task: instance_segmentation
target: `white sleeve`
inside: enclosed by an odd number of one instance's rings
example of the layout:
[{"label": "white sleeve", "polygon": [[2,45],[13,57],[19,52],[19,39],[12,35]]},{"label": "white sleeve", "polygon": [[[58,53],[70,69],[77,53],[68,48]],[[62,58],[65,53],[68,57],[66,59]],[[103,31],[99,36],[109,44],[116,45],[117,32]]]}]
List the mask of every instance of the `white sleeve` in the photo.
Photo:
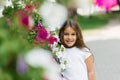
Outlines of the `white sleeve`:
[{"label": "white sleeve", "polygon": [[91,55],[92,55],[89,49],[85,48],[82,49],[84,54],[83,53],[84,59],[86,59]]}]

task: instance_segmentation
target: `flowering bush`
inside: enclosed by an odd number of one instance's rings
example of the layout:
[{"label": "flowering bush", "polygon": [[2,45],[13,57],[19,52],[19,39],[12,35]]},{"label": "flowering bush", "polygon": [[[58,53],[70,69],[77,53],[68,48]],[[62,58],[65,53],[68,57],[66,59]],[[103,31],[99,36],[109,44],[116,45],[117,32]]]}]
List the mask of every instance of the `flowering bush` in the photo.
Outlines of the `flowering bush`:
[{"label": "flowering bush", "polygon": [[[21,0],[21,2],[16,0],[14,0],[12,1],[13,5],[11,6],[5,7],[3,11],[4,18],[0,18],[0,41],[0,80],[34,80],[32,79],[39,80],[60,80],[59,75],[58,73],[57,75],[58,70],[58,66],[55,68],[54,66],[56,65],[54,60],[52,56],[51,56],[48,54],[52,52],[48,51],[49,47],[50,46],[58,42],[58,39],[51,33],[53,32],[49,32],[44,25],[44,22],[40,15],[38,14],[37,9],[39,5],[37,6],[34,5],[40,2],[37,1],[39,0],[30,1],[32,0]],[[49,61],[44,64],[44,67],[43,65],[42,61]],[[44,58],[44,56],[46,56],[49,55],[47,58]],[[33,49],[37,47],[40,49]],[[48,66],[47,68],[47,64],[51,64]],[[49,73],[55,73],[53,74],[49,75],[51,74]],[[53,72],[51,70],[52,68]],[[53,70],[54,68],[55,70],[55,71]]]}]

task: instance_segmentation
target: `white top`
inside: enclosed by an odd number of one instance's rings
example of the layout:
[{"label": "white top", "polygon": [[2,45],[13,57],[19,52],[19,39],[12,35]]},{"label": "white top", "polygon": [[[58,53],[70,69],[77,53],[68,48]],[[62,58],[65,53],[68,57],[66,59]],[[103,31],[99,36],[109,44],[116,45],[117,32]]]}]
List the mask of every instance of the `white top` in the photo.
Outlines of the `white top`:
[{"label": "white top", "polygon": [[88,80],[87,70],[85,62],[85,58],[86,59],[91,55],[90,51],[86,48],[81,49],[74,47],[73,48],[69,48],[65,49],[64,57],[60,60],[62,61],[66,60],[67,62],[65,71],[63,73],[63,80]]}]

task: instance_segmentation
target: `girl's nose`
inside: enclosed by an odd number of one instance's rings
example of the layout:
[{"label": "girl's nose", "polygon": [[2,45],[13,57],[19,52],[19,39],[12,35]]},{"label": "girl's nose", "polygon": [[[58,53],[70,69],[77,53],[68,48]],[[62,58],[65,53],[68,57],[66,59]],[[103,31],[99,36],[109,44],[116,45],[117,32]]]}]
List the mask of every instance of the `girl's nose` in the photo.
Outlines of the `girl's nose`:
[{"label": "girl's nose", "polygon": [[73,36],[69,35],[68,38],[71,39],[72,37]]}]

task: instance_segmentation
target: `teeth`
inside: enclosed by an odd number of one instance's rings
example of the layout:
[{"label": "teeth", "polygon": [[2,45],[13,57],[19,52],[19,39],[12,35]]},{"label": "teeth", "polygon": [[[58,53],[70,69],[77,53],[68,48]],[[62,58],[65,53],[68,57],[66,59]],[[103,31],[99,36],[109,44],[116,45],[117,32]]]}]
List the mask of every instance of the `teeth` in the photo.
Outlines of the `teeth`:
[{"label": "teeth", "polygon": [[69,41],[67,42],[71,42],[73,41]]},{"label": "teeth", "polygon": [[69,43],[73,43],[71,42],[66,42]]}]

